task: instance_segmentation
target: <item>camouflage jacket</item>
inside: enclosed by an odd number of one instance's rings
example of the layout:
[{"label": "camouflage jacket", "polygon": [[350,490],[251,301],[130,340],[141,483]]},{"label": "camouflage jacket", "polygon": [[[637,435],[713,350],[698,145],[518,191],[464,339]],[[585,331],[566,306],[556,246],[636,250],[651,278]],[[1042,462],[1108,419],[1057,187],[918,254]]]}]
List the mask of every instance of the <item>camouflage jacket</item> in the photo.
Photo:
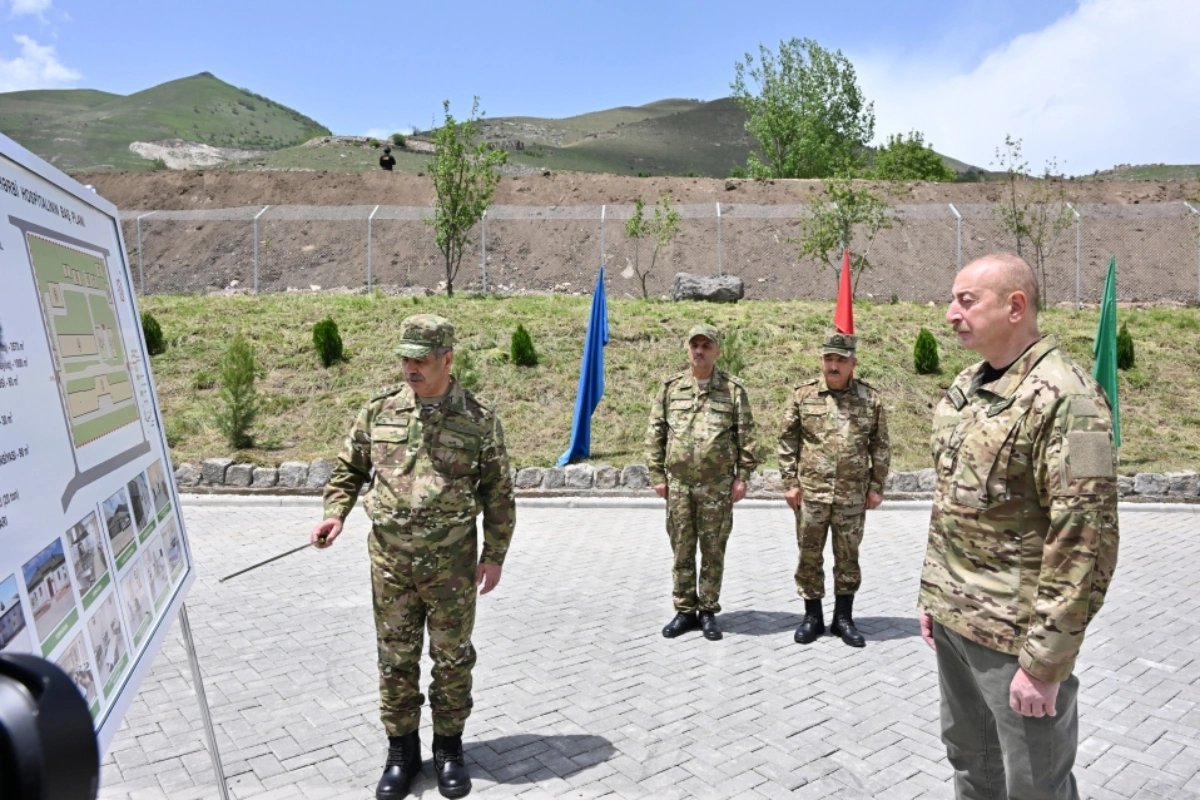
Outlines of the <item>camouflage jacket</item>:
[{"label": "camouflage jacket", "polygon": [[515,526],[515,499],[500,420],[455,381],[447,397],[437,406],[423,408],[409,387],[394,388],[371,398],[352,425],[324,493],[325,518],[346,519],[362,486],[369,484],[363,503],[374,525],[399,526],[435,546],[449,545],[473,532],[475,515],[482,509],[484,538],[480,562],[502,566]]},{"label": "camouflage jacket", "polygon": [[890,464],[890,448],[885,410],[879,393],[863,381],[853,378],[845,390],[839,392],[828,389],[823,376],[805,382],[796,387],[786,411],[778,444],[778,455],[782,481],[785,491],[799,487],[805,499],[819,502],[862,503],[868,491],[882,494]]},{"label": "camouflage jacket", "polygon": [[645,445],[651,485],[673,481],[686,484],[705,484],[730,483],[735,476],[747,482],[756,465],[754,424],[746,390],[739,379],[714,368],[708,388],[702,391],[689,370],[665,379],[660,395],[653,400]]},{"label": "camouflage jacket", "polygon": [[932,444],[937,481],[918,606],[941,624],[984,646],[1019,657],[1019,663],[1037,679],[1058,682],[1070,676],[1088,624],[1101,607],[1117,562],[1118,536],[1116,464],[1109,405],[1098,385],[1047,337],[1035,344],[998,380],[982,386],[983,362],[961,372],[936,409]]}]

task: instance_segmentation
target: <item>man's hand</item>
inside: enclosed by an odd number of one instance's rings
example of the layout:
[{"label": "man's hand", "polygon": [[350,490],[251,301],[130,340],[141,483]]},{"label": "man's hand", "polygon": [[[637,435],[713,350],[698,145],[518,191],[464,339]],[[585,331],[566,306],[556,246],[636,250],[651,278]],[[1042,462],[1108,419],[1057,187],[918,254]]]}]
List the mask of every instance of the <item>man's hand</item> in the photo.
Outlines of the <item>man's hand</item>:
[{"label": "man's hand", "polygon": [[872,510],[880,506],[883,501],[883,497],[879,494],[873,491],[869,491],[867,495],[865,505],[867,510]]},{"label": "man's hand", "polygon": [[1010,707],[1023,716],[1032,717],[1056,716],[1056,700],[1060,684],[1056,682],[1048,682],[1037,679],[1021,667],[1014,676],[1010,686]]},{"label": "man's hand", "polygon": [[476,579],[480,594],[487,594],[499,584],[503,567],[494,565],[487,564],[480,562],[477,568],[477,575]]},{"label": "man's hand", "polygon": [[310,540],[313,546],[318,549],[325,549],[332,545],[334,541],[342,531],[343,527],[342,521],[336,518],[328,518],[318,523],[314,528],[311,534]]},{"label": "man's hand", "polygon": [[793,511],[797,511],[802,498],[802,490],[798,487],[786,491],[784,496],[787,503]]},{"label": "man's hand", "polygon": [[932,616],[926,613],[922,612],[919,616],[921,636],[931,649],[936,650],[937,646],[933,634],[933,620]]},{"label": "man's hand", "polygon": [[747,491],[747,486],[746,482],[738,478],[734,478],[731,485],[731,499],[732,503],[736,503],[745,498]]},{"label": "man's hand", "polygon": [[665,482],[654,486],[654,490],[660,498],[666,499],[668,494],[668,486]]}]

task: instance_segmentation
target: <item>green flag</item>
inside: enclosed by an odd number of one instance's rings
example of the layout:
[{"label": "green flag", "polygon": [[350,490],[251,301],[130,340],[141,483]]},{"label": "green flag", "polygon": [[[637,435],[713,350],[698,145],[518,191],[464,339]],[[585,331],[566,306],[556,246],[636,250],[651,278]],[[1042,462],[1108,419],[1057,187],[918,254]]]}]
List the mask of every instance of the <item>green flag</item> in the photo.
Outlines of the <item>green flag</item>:
[{"label": "green flag", "polygon": [[1112,416],[1114,443],[1119,448],[1121,443],[1119,417],[1117,366],[1117,327],[1116,274],[1115,255],[1110,260],[1094,347],[1095,361],[1093,375],[1106,394],[1112,409]]}]

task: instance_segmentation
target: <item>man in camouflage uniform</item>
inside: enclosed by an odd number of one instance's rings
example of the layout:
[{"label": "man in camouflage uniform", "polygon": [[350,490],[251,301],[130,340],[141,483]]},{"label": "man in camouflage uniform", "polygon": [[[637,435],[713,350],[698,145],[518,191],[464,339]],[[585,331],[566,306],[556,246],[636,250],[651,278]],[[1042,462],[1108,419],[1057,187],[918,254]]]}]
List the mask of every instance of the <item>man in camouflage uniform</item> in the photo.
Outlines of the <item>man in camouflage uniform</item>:
[{"label": "man in camouflage uniform", "polygon": [[939,404],[934,417],[933,452],[937,481],[919,600],[922,636],[936,651],[940,683],[942,731],[959,798],[1078,798],[1072,771],[1078,738],[1077,679],[1072,672],[1087,626],[1101,607],[1116,564],[1118,544],[1116,463],[1109,404],[1096,382],[1059,349],[1053,336],[1041,337],[1037,326],[1038,286],[1030,266],[1016,255],[998,254],[978,259],[958,273],[947,317],[962,345],[985,359],[961,372]]},{"label": "man in camouflage uniform", "polygon": [[805,602],[806,614],[794,637],[798,643],[808,644],[825,632],[822,607],[824,592],[823,550],[829,529],[833,534],[835,609],[830,631],[852,647],[864,647],[865,639],[853,623],[853,600],[862,580],[858,557],[867,510],[879,507],[890,463],[890,451],[886,415],[879,393],[866,383],[853,377],[857,337],[835,331],[825,338],[821,357],[822,377],[803,382],[795,389],[785,415],[777,451],[786,501],[795,513],[799,558],[795,579],[797,590]]},{"label": "man in camouflage uniform", "polygon": [[[720,352],[720,333],[711,324],[693,326],[686,340],[690,369],[665,380],[660,394],[653,401],[646,439],[646,455],[652,485],[659,496],[667,500],[667,528],[674,556],[673,597],[676,616],[663,628],[663,635],[669,639],[700,626],[706,639],[718,640],[723,637],[715,616],[721,610],[718,600],[723,577],[724,555],[732,524],[732,505],[745,497],[746,484],[757,463],[754,454],[754,424],[745,388],[739,379],[715,368]],[[701,569],[697,586],[696,555],[698,543],[701,557]]]},{"label": "man in camouflage uniform", "polygon": [[[515,502],[501,425],[497,417],[450,376],[455,330],[448,320],[428,313],[403,320],[399,348],[406,384],[375,395],[357,415],[324,492],[324,519],[311,534],[316,547],[328,547],[337,538],[362,486],[369,485],[363,503],[372,522],[369,544],[379,656],[381,716],[389,738],[389,756],[377,790],[377,799],[388,800],[405,796],[421,765],[418,729],[424,699],[419,690],[419,664],[425,627],[429,629],[432,682],[429,691],[434,733],[433,751],[440,792],[447,797],[463,797],[472,788],[462,754],[462,732],[471,708],[472,669],[477,657],[471,642],[477,591],[487,593],[498,584],[515,523]],[[484,538],[482,553],[477,557],[476,515],[482,510]]]}]

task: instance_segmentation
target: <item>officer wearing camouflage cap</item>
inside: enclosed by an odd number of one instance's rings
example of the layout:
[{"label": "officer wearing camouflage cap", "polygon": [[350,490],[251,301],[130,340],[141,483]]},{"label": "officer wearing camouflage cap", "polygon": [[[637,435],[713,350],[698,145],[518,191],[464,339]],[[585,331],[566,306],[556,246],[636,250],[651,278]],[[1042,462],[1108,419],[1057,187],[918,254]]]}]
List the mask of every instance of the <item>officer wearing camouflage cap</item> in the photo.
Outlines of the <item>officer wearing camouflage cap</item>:
[{"label": "officer wearing camouflage cap", "polygon": [[[723,638],[717,619],[726,545],[732,526],[732,505],[745,497],[746,484],[757,463],[754,453],[754,424],[746,391],[740,380],[716,368],[722,338],[714,326],[702,323],[692,328],[685,341],[691,368],[666,379],[652,406],[645,447],[651,482],[657,494],[667,500],[667,528],[674,556],[673,597],[676,615],[663,629],[663,635],[670,639],[699,626],[709,641]],[[696,555],[698,545],[702,560],[697,582]]]},{"label": "officer wearing camouflage cap", "polygon": [[879,392],[855,376],[857,336],[834,331],[826,336],[821,352],[822,376],[797,385],[786,411],[777,449],[786,502],[795,513],[799,558],[795,579],[797,590],[805,602],[805,616],[794,637],[798,643],[808,644],[825,632],[822,605],[824,594],[823,553],[828,532],[832,528],[835,601],[831,632],[849,646],[864,647],[865,639],[853,623],[853,601],[862,581],[858,558],[867,510],[879,507],[891,459],[886,416]]},{"label": "officer wearing camouflage cap", "polygon": [[[373,525],[369,538],[380,675],[381,717],[389,738],[388,758],[375,795],[381,800],[404,797],[422,765],[418,730],[424,698],[419,691],[419,664],[424,634],[428,627],[433,668],[429,694],[433,717],[433,754],[439,789],[445,797],[462,797],[472,789],[462,751],[462,733],[471,709],[472,670],[477,656],[471,642],[477,593],[488,594],[498,583],[515,524],[515,500],[500,420],[451,377],[455,329],[447,319],[424,313],[403,320],[398,354],[406,383],[373,396],[352,425],[324,494],[324,520],[315,527],[311,540],[319,549],[333,544],[363,485],[368,485],[364,505]],[[477,556],[476,514],[483,512],[483,549]]]},{"label": "officer wearing camouflage cap", "polygon": [[1078,799],[1079,795],[1072,769],[1078,742],[1078,678],[1072,673],[1088,626],[1102,606],[1118,560],[1117,480],[1111,409],[1101,387],[1037,327],[1038,284],[1029,264],[1018,256],[999,252],[969,263],[956,277],[946,317],[962,345],[984,358],[959,374],[936,408],[932,430],[936,486],[918,604],[923,638],[936,652],[940,687],[942,736],[955,776],[957,798],[1009,797]]}]

